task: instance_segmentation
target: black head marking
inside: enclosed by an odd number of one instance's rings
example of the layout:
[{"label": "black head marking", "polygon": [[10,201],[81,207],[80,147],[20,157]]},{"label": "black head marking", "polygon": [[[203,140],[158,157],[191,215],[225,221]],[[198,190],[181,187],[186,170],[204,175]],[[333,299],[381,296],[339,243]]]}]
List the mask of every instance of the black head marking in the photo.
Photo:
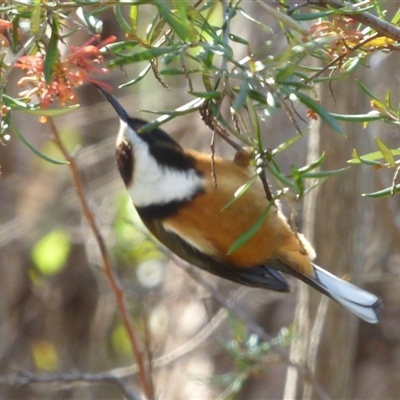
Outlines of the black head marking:
[{"label": "black head marking", "polygon": [[132,144],[124,140],[116,147],[116,153],[117,167],[124,182],[126,187],[132,183],[134,166],[134,158]]},{"label": "black head marking", "polygon": [[[184,151],[181,146],[170,137],[166,132],[159,128],[156,128],[150,131],[138,134],[140,138],[148,144],[150,153],[157,161],[160,165],[184,171],[195,169],[194,160],[183,152]],[[140,131],[140,129],[148,123],[146,121],[136,118],[129,117],[127,123],[136,132]]]}]

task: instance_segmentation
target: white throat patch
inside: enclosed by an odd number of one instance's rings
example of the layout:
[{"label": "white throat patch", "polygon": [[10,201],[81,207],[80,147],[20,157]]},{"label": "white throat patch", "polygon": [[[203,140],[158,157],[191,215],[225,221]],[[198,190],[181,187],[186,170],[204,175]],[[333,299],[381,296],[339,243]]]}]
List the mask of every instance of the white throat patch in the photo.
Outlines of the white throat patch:
[{"label": "white throat patch", "polygon": [[128,187],[128,191],[134,205],[138,207],[144,207],[157,204],[162,204],[189,199],[200,189],[204,186],[204,180],[197,174],[195,170],[184,171],[165,166],[160,166],[150,153],[148,144],[140,138],[138,134],[130,128],[126,122],[121,121],[120,129],[117,141],[117,146],[125,137],[132,143],[134,156],[134,170],[132,184]]}]

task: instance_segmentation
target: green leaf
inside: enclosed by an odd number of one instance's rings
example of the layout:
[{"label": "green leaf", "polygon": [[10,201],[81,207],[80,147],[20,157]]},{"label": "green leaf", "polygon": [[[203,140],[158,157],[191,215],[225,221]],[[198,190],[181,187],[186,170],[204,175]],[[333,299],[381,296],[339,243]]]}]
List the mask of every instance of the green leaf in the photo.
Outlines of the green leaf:
[{"label": "green leaf", "polygon": [[376,138],[375,141],[386,162],[392,167],[395,167],[396,165],[395,160],[391,151],[386,145],[386,144],[382,142],[379,138]]},{"label": "green leaf", "polygon": [[158,112],[142,110],[143,112],[147,112],[155,114],[164,114],[160,116],[160,117],[153,121],[148,123],[144,126],[139,129],[138,133],[148,132],[156,128],[162,124],[176,117],[181,115],[185,115],[199,110],[204,104],[205,100],[204,98],[196,98],[188,103],[168,113],[164,112]]},{"label": "green leaf", "polygon": [[365,94],[367,94],[367,96],[373,99],[375,104],[381,108],[385,108],[384,104],[364,85],[361,81],[357,80],[357,82],[360,87]]},{"label": "green leaf", "polygon": [[229,39],[238,43],[244,44],[245,45],[249,45],[249,42],[246,40],[240,37],[233,34],[229,34]]},{"label": "green leaf", "polygon": [[[377,152],[372,152],[362,156],[362,160],[373,161],[378,160],[383,158],[382,152],[380,151],[375,151]],[[357,164],[362,163],[359,156],[353,152],[353,158],[347,161],[349,163],[353,164]],[[390,149],[391,152],[393,156],[400,156],[400,149]],[[380,163],[372,163],[372,165],[380,165]]]},{"label": "green leaf", "polygon": [[271,155],[274,155],[280,152],[285,150],[293,144],[297,142],[302,136],[298,134],[299,135],[294,136],[278,146],[278,147],[273,150],[272,149]]},{"label": "green leaf", "polygon": [[351,73],[355,71],[357,67],[361,65],[362,63],[363,57],[359,56],[355,57],[353,57],[346,60],[343,65],[342,68],[342,69],[348,73]]},{"label": "green leaf", "polygon": [[397,26],[400,22],[400,7],[392,19],[391,23],[393,24],[391,25]]},{"label": "green leaf", "polygon": [[107,46],[102,48],[101,52],[110,51],[117,53],[127,51],[128,51],[139,45],[139,41],[120,41],[122,42],[117,42],[108,44]]},{"label": "green leaf", "polygon": [[23,109],[31,107],[31,105],[26,102],[19,99],[16,99],[6,94],[2,94],[2,99],[5,105],[9,106],[12,109]]},{"label": "green leaf", "polygon": [[82,22],[92,33],[99,34],[102,32],[103,22],[99,19],[88,13],[84,11],[82,7],[80,7],[76,10],[76,14],[78,17]]},{"label": "green leaf", "polygon": [[236,112],[240,110],[243,106],[245,104],[249,88],[248,82],[246,80],[241,84],[240,89],[232,105],[232,109]]},{"label": "green leaf", "polygon": [[381,120],[382,118],[381,114],[377,111],[372,111],[366,114],[352,114],[354,115],[346,114],[341,114],[331,113],[332,117],[338,120],[350,122],[367,122],[372,121]]},{"label": "green leaf", "polygon": [[[114,8],[114,12],[119,26],[125,33],[132,33],[132,27],[125,19],[122,11],[121,4],[117,4]],[[134,7],[136,6],[132,6],[130,7]]]},{"label": "green leaf", "polygon": [[160,19],[160,18],[159,14],[156,14],[153,19],[151,23],[148,25],[147,30],[146,39],[149,44],[153,44],[158,38],[160,34],[162,34],[165,24],[166,26],[166,22],[164,19]]},{"label": "green leaf", "polygon": [[341,134],[345,134],[344,133],[340,126],[337,122],[335,118],[326,109],[313,99],[307,95],[299,91],[297,91],[292,93],[306,106],[317,114],[329,125],[337,132]]},{"label": "green leaf", "polygon": [[79,107],[79,104],[69,106],[60,108],[50,108],[46,109],[36,108],[27,108],[19,109],[22,111],[31,115],[53,117],[64,115],[74,110]]},{"label": "green leaf", "polygon": [[375,192],[362,194],[364,195],[363,196],[375,198],[384,197],[388,197],[400,192],[400,184],[398,184],[394,187],[394,191],[392,186]]},{"label": "green leaf", "polygon": [[332,11],[319,12],[311,13],[295,13],[291,14],[291,16],[294,20],[301,21],[306,21],[321,18],[328,16],[335,13],[336,12],[332,10]]},{"label": "green leaf", "polygon": [[209,100],[210,99],[217,99],[221,98],[223,94],[219,91],[202,92],[190,91],[188,93],[194,96],[202,98]]},{"label": "green leaf", "polygon": [[[357,151],[355,148],[352,153],[353,159],[349,160],[348,159],[348,163],[354,163],[352,164],[358,163],[362,163],[367,165],[380,166],[382,164],[374,160],[378,158],[382,158],[382,153],[380,152],[371,153],[365,156],[359,156]],[[380,156],[376,158],[371,157],[369,156],[374,155],[372,154],[377,154]]]},{"label": "green leaf", "polygon": [[55,66],[58,58],[58,41],[59,37],[58,30],[58,25],[54,19],[51,29],[52,31],[48,47],[46,50],[46,54],[45,56],[43,69],[46,85],[50,85]]},{"label": "green leaf", "polygon": [[149,64],[144,70],[140,72],[136,78],[123,84],[118,87],[121,88],[122,88],[133,85],[142,80],[147,74],[151,69],[151,64]]},{"label": "green leaf", "polygon": [[234,252],[244,245],[245,244],[256,234],[263,224],[267,216],[271,209],[274,205],[274,201],[270,201],[263,213],[253,226],[241,235],[239,237],[230,247],[228,250],[228,255],[232,254]]},{"label": "green leaf", "polygon": [[143,61],[148,61],[160,56],[171,53],[177,50],[177,46],[165,46],[161,47],[150,48],[131,55],[122,57],[121,56],[110,62],[109,66],[118,66],[130,63],[133,63]]},{"label": "green leaf", "polygon": [[250,121],[252,132],[256,139],[257,140],[258,150],[261,155],[263,152],[263,146],[260,127],[258,116],[257,112],[251,100],[247,97],[246,98],[246,104]]},{"label": "green leaf", "polygon": [[315,161],[303,167],[298,169],[300,173],[303,173],[308,172],[320,166],[324,161],[325,157],[325,153],[322,153],[321,157]]},{"label": "green leaf", "polygon": [[129,13],[131,25],[131,30],[134,35],[138,34],[137,33],[138,23],[139,11],[139,7],[136,5],[132,5],[130,8],[130,13]]},{"label": "green leaf", "polygon": [[71,244],[67,233],[62,229],[56,229],[45,236],[36,243],[32,250],[32,258],[37,268],[45,275],[54,275],[61,271],[61,270],[65,265],[70,252]]},{"label": "green leaf", "polygon": [[274,33],[272,29],[268,26],[262,23],[257,19],[253,18],[253,17],[246,13],[242,10],[240,10],[241,13],[244,17],[252,22],[268,33]]},{"label": "green leaf", "polygon": [[297,191],[298,189],[296,185],[281,172],[275,164],[276,163],[271,162],[267,164],[267,169],[271,172],[274,177],[292,190]]},{"label": "green leaf", "polygon": [[99,4],[99,0],[74,0],[75,3],[81,5],[97,5]]},{"label": "green leaf", "polygon": [[33,8],[30,21],[30,25],[32,34],[36,37],[38,37],[40,30],[41,9],[41,0],[34,0]]},{"label": "green leaf", "polygon": [[[19,27],[20,19],[18,15],[12,19],[13,29],[12,28],[11,45],[12,49],[15,54],[18,52],[19,40]],[[1,60],[1,64],[2,62],[4,60]]]},{"label": "green leaf", "polygon": [[12,122],[11,119],[8,118],[7,122],[12,130],[23,143],[35,154],[46,161],[50,162],[51,163],[59,165],[68,164],[68,162],[66,161],[56,160],[44,154],[34,147],[19,131]]},{"label": "green leaf", "polygon": [[[185,42],[188,35],[188,31],[187,24],[185,27],[185,21],[180,19],[173,13],[171,11],[167,6],[165,1],[156,0],[154,3],[157,7],[161,16],[165,19],[175,33]],[[187,23],[187,18],[186,21]]]},{"label": "green leaf", "polygon": [[[233,58],[233,52],[231,48],[222,43],[215,43],[199,42],[198,45],[209,51],[214,54],[219,56],[223,56],[230,60]],[[208,67],[211,67],[211,63],[210,65],[207,64]]]},{"label": "green leaf", "polygon": [[227,209],[229,207],[241,196],[247,191],[256,180],[258,177],[258,175],[254,175],[253,177],[249,179],[246,183],[239,187],[235,192],[233,196],[229,201],[227,204],[225,204],[221,211],[223,211]]},{"label": "green leaf", "polygon": [[164,69],[160,71],[159,72],[160,75],[172,76],[179,75],[185,75],[189,74],[200,73],[204,71],[201,69],[190,69],[186,71],[181,70],[183,69],[173,68],[167,68],[169,69]]},{"label": "green leaf", "polygon": [[342,168],[334,170],[322,171],[318,171],[302,173],[301,176],[303,178],[326,178],[343,172],[351,168],[349,167],[345,167],[343,168]]}]

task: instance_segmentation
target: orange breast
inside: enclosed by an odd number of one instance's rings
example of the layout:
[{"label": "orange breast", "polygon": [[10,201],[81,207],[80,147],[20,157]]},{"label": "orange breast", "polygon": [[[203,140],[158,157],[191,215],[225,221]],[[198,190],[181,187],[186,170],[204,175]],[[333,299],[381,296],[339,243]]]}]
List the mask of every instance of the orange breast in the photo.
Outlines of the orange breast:
[{"label": "orange breast", "polygon": [[222,210],[233,197],[236,190],[248,181],[255,174],[252,170],[238,165],[230,161],[217,158],[215,162],[215,168],[217,183],[215,188],[211,177],[212,171],[210,157],[193,151],[186,152],[194,155],[197,161],[197,168],[203,172],[208,181],[204,193],[196,197],[188,206],[184,207],[175,215],[165,221],[165,227],[178,234],[200,250],[238,267],[250,267],[262,264],[268,260],[284,254],[284,259],[299,265],[295,269],[304,270],[305,274],[311,267],[308,255],[304,254],[302,245],[289,226],[286,220],[275,206],[270,210],[262,226],[250,240],[232,254],[228,254],[228,250],[237,239],[257,222],[269,204],[261,183],[257,179],[248,190],[227,208]]}]

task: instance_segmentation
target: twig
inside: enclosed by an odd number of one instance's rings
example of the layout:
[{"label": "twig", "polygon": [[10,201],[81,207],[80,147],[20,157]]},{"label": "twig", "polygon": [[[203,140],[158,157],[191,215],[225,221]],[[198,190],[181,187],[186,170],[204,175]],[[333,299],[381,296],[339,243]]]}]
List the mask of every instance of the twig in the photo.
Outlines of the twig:
[{"label": "twig", "polygon": [[208,106],[208,101],[200,109],[200,114],[202,119],[208,127],[212,130],[230,145],[236,150],[242,150],[242,146],[240,145],[230,138],[228,132],[218,124],[218,122],[215,117],[212,113]]},{"label": "twig", "polygon": [[137,336],[122,287],[113,269],[112,265],[105,243],[104,239],[99,228],[96,220],[89,206],[86,196],[83,183],[81,179],[77,165],[74,158],[72,157],[62,141],[53,120],[49,117],[48,121],[53,140],[57,147],[58,147],[68,163],[72,180],[82,208],[83,213],[97,241],[103,262],[104,272],[109,282],[115,297],[118,310],[129,337],[135,359],[138,364],[138,373],[142,388],[145,395],[148,399],[154,399],[153,384],[152,386],[151,377],[147,374],[144,361],[141,353]]}]

